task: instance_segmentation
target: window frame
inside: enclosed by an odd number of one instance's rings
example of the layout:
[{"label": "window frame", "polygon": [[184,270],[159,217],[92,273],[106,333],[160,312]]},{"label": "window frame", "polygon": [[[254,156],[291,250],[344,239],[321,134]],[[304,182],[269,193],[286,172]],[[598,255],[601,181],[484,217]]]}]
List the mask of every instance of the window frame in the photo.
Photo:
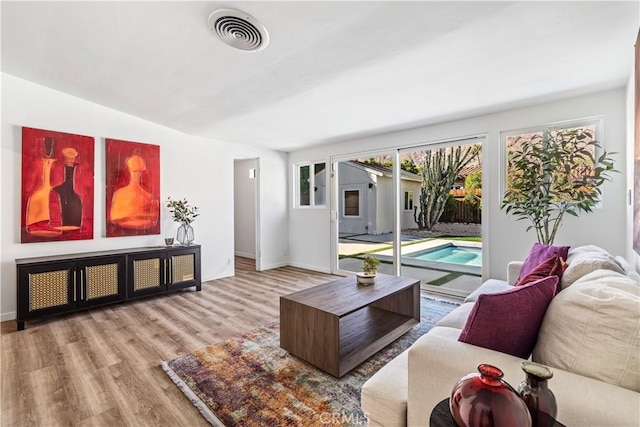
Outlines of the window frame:
[{"label": "window frame", "polygon": [[[403,202],[404,212],[413,212],[414,208],[414,191],[412,190],[404,190],[403,193]],[[407,206],[407,202],[410,202],[410,206],[408,208]]]},{"label": "window frame", "polygon": [[[362,192],[360,188],[344,188],[342,191],[342,217],[346,219],[360,219],[363,217],[362,212]],[[357,192],[358,196],[358,215],[346,215],[346,192]]]},{"label": "window frame", "polygon": [[[499,204],[501,205],[504,195],[507,189],[508,163],[508,155],[509,151],[508,138],[514,136],[525,134],[541,132],[543,138],[548,138],[550,130],[561,130],[581,127],[594,126],[594,139],[600,143],[601,148],[596,151],[595,156],[599,156],[605,148],[602,136],[604,135],[603,126],[603,116],[594,116],[585,118],[562,121],[522,128],[505,131],[500,132],[501,146],[501,162],[500,181]],[[595,207],[599,208],[601,203]]]},{"label": "window frame", "polygon": [[[294,191],[294,209],[314,209],[325,208],[327,205],[326,201],[327,175],[327,161],[304,161],[302,162],[296,162],[294,165],[295,186]],[[325,202],[322,204],[316,204],[316,190],[315,173],[316,165],[324,165],[325,177],[325,181],[324,185],[325,189]],[[301,204],[301,176],[302,178],[301,169],[308,166],[309,170],[309,176],[308,180],[309,188],[309,204]]]}]

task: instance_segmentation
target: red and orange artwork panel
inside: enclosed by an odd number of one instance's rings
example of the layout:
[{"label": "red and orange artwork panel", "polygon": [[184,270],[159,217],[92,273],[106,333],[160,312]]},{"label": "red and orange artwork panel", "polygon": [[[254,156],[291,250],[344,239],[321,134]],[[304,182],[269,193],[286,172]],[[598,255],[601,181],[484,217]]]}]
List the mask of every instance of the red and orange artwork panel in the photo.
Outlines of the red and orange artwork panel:
[{"label": "red and orange artwork panel", "polygon": [[93,239],[94,199],[94,138],[85,136],[32,128],[22,127],[22,176],[21,199],[21,243],[52,241]]},{"label": "red and orange artwork panel", "polygon": [[156,145],[110,139],[106,139],[106,233],[107,237],[160,234],[160,207],[159,203],[160,191],[160,147]]}]

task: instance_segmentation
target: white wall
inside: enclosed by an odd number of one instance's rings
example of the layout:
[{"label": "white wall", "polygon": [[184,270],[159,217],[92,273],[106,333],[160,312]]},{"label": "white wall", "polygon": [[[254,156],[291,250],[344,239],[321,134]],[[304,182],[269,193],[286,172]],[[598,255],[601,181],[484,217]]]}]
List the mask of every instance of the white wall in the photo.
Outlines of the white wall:
[{"label": "white wall", "polygon": [[[500,184],[504,170],[504,155],[499,132],[588,117],[603,116],[604,127],[601,142],[607,150],[618,152],[615,166],[622,173],[614,175],[613,182],[604,184],[602,207],[593,213],[576,218],[570,217],[566,219],[556,238],[556,243],[569,245],[596,244],[615,254],[625,255],[629,237],[626,233],[626,209],[627,167],[626,92],[624,87],[560,101],[540,104],[477,117],[317,147],[289,153],[289,164],[310,159],[323,159],[329,164],[331,156],[339,156],[371,151],[443,141],[481,135],[487,137],[483,149],[483,236],[485,262],[483,268],[483,277],[506,278],[506,264],[512,259],[523,259],[536,239],[535,234],[524,232],[527,224],[516,221],[500,210]],[[290,208],[289,216],[290,250],[290,264],[329,272],[331,266],[330,211],[328,205],[325,209],[312,212]],[[288,182],[293,183],[291,175]],[[312,246],[306,242],[315,242]]]},{"label": "white wall", "polygon": [[[373,182],[372,178],[366,170],[361,167],[349,162],[340,162],[338,168],[339,179],[338,216],[339,226],[340,232],[354,234],[365,234],[375,229],[376,218],[374,194],[368,189],[368,185]],[[344,192],[351,190],[359,190],[359,216],[356,217],[344,215]]]},{"label": "white wall", "polygon": [[376,220],[374,234],[381,234],[393,232],[393,220],[395,207],[393,201],[393,179],[388,176],[378,176],[376,186],[374,190],[376,195],[376,199],[374,207],[376,210]]},{"label": "white wall", "polygon": [[[161,201],[168,197],[185,198],[200,208],[201,214],[193,224],[197,243],[202,245],[202,276],[204,281],[235,274],[232,263],[234,252],[233,229],[233,158],[260,158],[261,170],[260,181],[269,185],[258,185],[261,199],[259,216],[261,240],[262,268],[266,269],[286,264],[287,254],[287,157],[286,153],[192,136],[2,73],[2,122],[0,199],[2,203],[0,222],[0,320],[8,320],[15,317],[16,303],[16,283],[14,259],[19,258],[145,246],[163,244],[163,236],[175,236],[177,228],[170,218],[166,206],[161,208],[161,235],[105,238],[104,212],[105,205],[104,137],[156,144],[160,146],[161,160]],[[22,126],[53,130],[92,136],[96,140],[94,212],[94,240],[20,244],[21,130]]]},{"label": "white wall", "polygon": [[[627,167],[629,171],[627,175],[627,192],[632,195],[627,201],[627,218],[626,225],[628,238],[626,251],[627,255],[627,259],[640,273],[640,255],[633,249],[633,223],[635,212],[635,204],[640,196],[635,190],[634,183],[635,148],[635,132],[636,114],[640,114],[635,112],[635,78],[635,60],[631,68],[629,81],[627,87],[627,97],[626,101],[627,115],[627,145],[626,149],[627,157]],[[630,50],[630,56],[635,58],[635,47]]]},{"label": "white wall", "polygon": [[249,174],[251,169],[257,170],[257,163],[255,159],[249,159],[247,160],[236,160],[234,163],[234,238],[235,246],[234,251],[236,255],[255,259],[256,252],[255,225],[256,217],[255,213],[256,205],[256,199],[255,178],[251,178]]},{"label": "white wall", "polygon": [[420,199],[421,182],[412,181],[408,180],[401,180],[401,192],[400,196],[401,210],[401,229],[418,228],[414,215],[414,210],[409,210],[405,211],[404,208],[405,207],[404,200],[404,194],[406,191],[413,192],[413,205],[416,206]]}]

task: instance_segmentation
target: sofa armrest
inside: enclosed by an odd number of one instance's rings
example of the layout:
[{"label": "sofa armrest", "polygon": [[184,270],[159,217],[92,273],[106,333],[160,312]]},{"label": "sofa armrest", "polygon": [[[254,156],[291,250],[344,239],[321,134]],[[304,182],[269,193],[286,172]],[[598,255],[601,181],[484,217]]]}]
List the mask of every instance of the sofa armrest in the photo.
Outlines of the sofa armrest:
[{"label": "sofa armrest", "polygon": [[519,277],[522,267],[524,263],[523,261],[510,261],[507,267],[507,281],[509,285],[514,285]]},{"label": "sofa armrest", "polygon": [[[407,416],[408,426],[419,426],[428,425],[431,412],[440,401],[449,397],[452,389],[458,380],[468,373],[477,372],[477,366],[482,363],[488,363],[496,366],[504,372],[504,379],[516,389],[525,376],[521,368],[522,359],[502,353],[457,341],[460,330],[446,327],[436,327],[413,344],[408,353],[408,387]],[[558,420],[566,426],[626,426],[637,425],[640,418],[640,394],[633,391],[552,367],[555,376],[549,381],[549,388],[554,392],[558,405]]]}]

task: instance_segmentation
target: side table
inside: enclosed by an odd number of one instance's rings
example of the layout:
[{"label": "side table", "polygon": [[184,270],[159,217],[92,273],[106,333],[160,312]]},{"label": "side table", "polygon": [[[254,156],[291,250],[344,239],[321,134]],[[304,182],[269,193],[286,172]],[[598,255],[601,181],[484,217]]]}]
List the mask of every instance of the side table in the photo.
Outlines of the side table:
[{"label": "side table", "polygon": [[[449,406],[450,399],[448,398],[438,403],[434,408],[430,416],[429,423],[429,427],[458,427],[451,414]],[[538,426],[561,427],[566,427],[556,420],[552,419],[549,415],[540,412],[538,416],[539,419]]]}]

